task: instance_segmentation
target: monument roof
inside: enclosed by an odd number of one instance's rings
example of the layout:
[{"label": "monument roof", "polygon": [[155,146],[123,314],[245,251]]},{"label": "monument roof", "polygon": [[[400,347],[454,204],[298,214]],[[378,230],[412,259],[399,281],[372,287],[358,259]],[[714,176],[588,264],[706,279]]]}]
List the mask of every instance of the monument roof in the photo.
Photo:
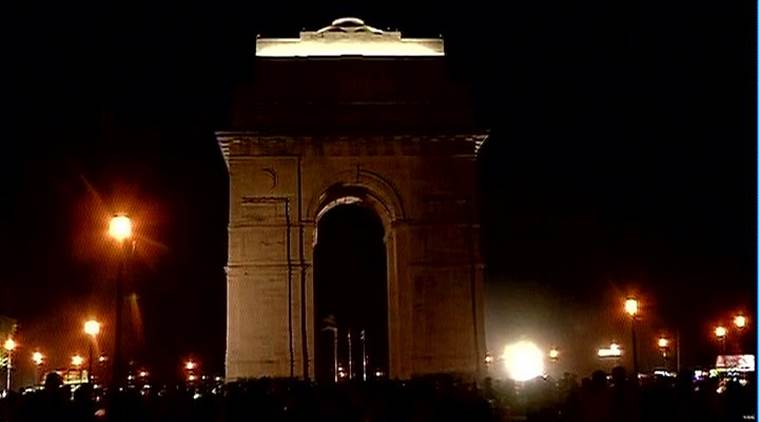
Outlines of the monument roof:
[{"label": "monument roof", "polygon": [[333,20],[332,24],[315,31],[301,31],[299,38],[258,38],[256,44],[256,57],[316,57],[353,56],[381,56],[392,57],[403,56],[407,57],[418,56],[444,56],[443,40],[439,38],[403,38],[400,31],[384,31],[365,24],[362,19],[350,17]]},{"label": "monument roof", "polygon": [[[416,131],[457,132],[475,128],[472,99],[466,82],[453,77],[444,55],[441,38],[406,44],[399,32],[381,31],[356,18],[342,18],[319,30],[301,32],[301,37],[289,44],[259,38],[252,78],[237,87],[228,130],[253,130],[263,132],[348,132],[365,131],[378,132]],[[290,55],[284,55],[286,45],[293,48]],[[405,54],[414,49],[420,49],[420,54]],[[318,44],[322,50],[311,49]]]}]

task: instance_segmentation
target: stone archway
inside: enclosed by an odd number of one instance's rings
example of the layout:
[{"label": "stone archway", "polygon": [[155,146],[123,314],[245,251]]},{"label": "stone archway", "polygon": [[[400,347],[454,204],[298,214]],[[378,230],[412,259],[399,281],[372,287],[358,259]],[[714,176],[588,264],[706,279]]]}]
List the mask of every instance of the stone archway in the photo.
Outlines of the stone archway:
[{"label": "stone archway", "polygon": [[[398,316],[408,313],[401,311],[403,304],[400,297],[401,291],[398,278],[397,236],[405,221],[405,212],[402,201],[396,188],[380,175],[357,166],[356,168],[339,172],[328,178],[314,190],[306,212],[310,237],[305,244],[307,262],[314,262],[314,250],[318,240],[318,226],[320,219],[332,209],[342,205],[359,203],[373,211],[380,220],[383,227],[387,261],[386,267],[388,368],[386,375],[393,378],[404,377],[404,367],[401,356],[401,324]],[[309,270],[306,274],[307,298],[307,327],[315,327],[318,322],[315,318],[314,272]],[[316,333],[312,330],[307,334],[309,355],[314,357],[316,350]]]},{"label": "stone archway", "polygon": [[314,292],[313,312],[315,317],[314,373],[316,380],[321,382],[342,379],[371,379],[388,373],[389,359],[388,324],[388,279],[385,228],[376,210],[359,196],[355,196],[358,192],[351,192],[350,196],[342,197],[320,212],[316,222],[317,233],[315,237],[313,266]]}]

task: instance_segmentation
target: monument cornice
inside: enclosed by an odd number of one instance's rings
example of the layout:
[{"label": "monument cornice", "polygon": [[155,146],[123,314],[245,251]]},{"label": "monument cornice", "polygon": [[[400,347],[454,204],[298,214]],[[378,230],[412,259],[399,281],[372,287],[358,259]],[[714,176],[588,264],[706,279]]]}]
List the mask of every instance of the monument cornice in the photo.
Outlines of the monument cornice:
[{"label": "monument cornice", "polygon": [[476,156],[477,152],[488,136],[487,131],[475,131],[431,134],[427,133],[341,134],[308,135],[300,134],[277,134],[248,131],[225,131],[215,133],[227,164],[232,159],[260,156],[299,156],[308,151],[317,155],[342,156],[418,156],[435,155]]}]

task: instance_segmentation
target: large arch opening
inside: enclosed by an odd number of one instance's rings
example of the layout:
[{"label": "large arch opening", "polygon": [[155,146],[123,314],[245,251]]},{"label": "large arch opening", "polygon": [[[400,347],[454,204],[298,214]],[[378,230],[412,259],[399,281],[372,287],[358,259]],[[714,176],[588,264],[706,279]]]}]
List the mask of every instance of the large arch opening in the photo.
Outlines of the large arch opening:
[{"label": "large arch opening", "polygon": [[346,197],[335,201],[323,209],[317,221],[317,235],[314,247],[315,376],[318,382],[332,382],[339,380],[372,378],[389,374],[387,250],[384,240],[385,232],[382,221],[376,212],[358,197]]}]

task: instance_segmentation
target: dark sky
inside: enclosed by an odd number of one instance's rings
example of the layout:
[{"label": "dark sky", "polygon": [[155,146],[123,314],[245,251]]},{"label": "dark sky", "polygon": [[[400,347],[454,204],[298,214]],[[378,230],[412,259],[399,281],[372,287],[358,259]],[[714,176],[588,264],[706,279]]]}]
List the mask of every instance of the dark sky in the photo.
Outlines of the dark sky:
[{"label": "dark sky", "polygon": [[[385,2],[383,7],[285,4],[275,9],[260,9],[255,2],[67,2],[29,3],[6,12],[2,75],[4,112],[0,221],[0,313],[20,319],[26,346],[58,351],[55,365],[64,365],[69,350],[85,351],[78,324],[88,314],[107,315],[113,275],[98,220],[117,206],[142,217],[140,252],[132,270],[144,341],[142,359],[172,375],[181,357],[196,356],[212,371],[222,372],[224,351],[227,188],[226,171],[212,132],[224,128],[232,87],[252,73],[255,36],[296,36],[300,28],[317,29],[339,16],[357,15],[373,26],[398,28],[410,36],[443,36],[454,77],[472,82],[482,123],[493,131],[481,154],[484,253],[488,269],[489,344],[493,351],[523,335],[548,345],[591,333],[624,341],[623,321],[615,321],[620,298],[632,291],[644,297],[650,331],[682,329],[684,357],[689,363],[709,362],[715,350],[708,336],[709,325],[738,309],[755,310],[755,14],[752,2],[615,1],[535,2],[437,4],[426,9]],[[584,357],[598,344],[565,346]],[[596,331],[598,319],[607,325]]]}]

